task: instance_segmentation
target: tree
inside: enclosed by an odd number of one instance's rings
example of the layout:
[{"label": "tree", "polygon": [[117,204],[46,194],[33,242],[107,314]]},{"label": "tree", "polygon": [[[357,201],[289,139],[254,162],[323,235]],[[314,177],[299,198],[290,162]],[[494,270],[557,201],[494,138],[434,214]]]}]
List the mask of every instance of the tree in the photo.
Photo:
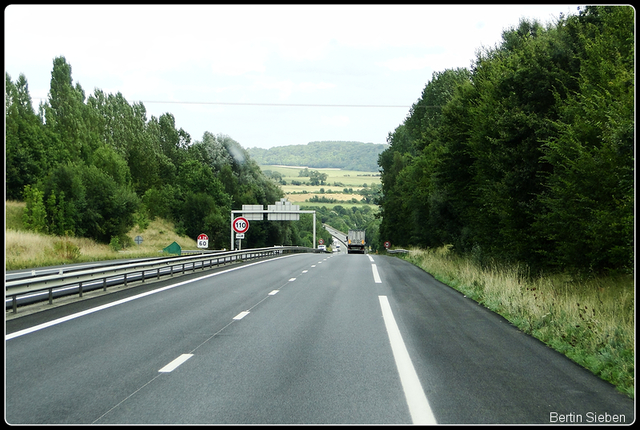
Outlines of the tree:
[{"label": "tree", "polygon": [[26,78],[22,73],[15,84],[11,81],[10,76],[6,73],[6,93],[5,97],[6,107],[5,137],[6,165],[6,199],[21,199],[25,185],[35,185],[50,167],[47,137],[40,120],[34,112]]},{"label": "tree", "polygon": [[322,173],[317,170],[312,170],[314,171],[310,171],[309,175],[310,179],[310,184],[313,185],[324,185],[326,180],[328,176],[326,173]]},{"label": "tree", "polygon": [[45,126],[51,133],[57,145],[52,155],[57,164],[75,160],[87,161],[91,152],[97,147],[99,137],[96,133],[97,123],[92,111],[84,104],[85,98],[84,92],[78,83],[74,88],[71,73],[71,67],[63,57],[54,58],[48,102],[44,107],[46,122]]},{"label": "tree", "polygon": [[46,212],[43,200],[44,193],[36,187],[29,185],[25,185],[24,195],[26,204],[26,208],[23,217],[23,224],[27,229],[43,233],[47,231],[46,220]]},{"label": "tree", "polygon": [[553,167],[547,176],[546,191],[539,196],[545,210],[538,215],[535,225],[554,243],[554,250],[548,254],[553,263],[563,266],[588,268],[598,272],[608,269],[632,270],[634,258],[633,234],[634,130],[633,42],[631,37],[634,15],[632,7],[589,7],[570,24],[578,35],[576,45],[581,47],[581,67],[577,90],[571,93],[561,108],[559,120],[554,123],[557,133],[546,141],[544,159]]},{"label": "tree", "polygon": [[103,171],[92,165],[79,165],[79,173],[86,192],[86,205],[81,217],[81,229],[85,231],[88,236],[102,243],[109,243],[112,237],[122,237],[135,225],[134,214],[138,209],[140,202],[134,191],[128,187],[118,185],[114,179]]}]

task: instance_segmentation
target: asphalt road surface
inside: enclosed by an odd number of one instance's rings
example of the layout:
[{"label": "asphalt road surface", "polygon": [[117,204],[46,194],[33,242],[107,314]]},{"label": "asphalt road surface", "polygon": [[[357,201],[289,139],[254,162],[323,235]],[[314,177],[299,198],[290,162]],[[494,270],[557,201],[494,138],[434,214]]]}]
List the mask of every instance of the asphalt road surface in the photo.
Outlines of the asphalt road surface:
[{"label": "asphalt road surface", "polygon": [[633,423],[635,403],[615,388],[529,336],[521,333],[500,317],[434,279],[425,272],[397,258],[365,255],[297,254],[165,280],[6,321],[5,362],[5,420],[10,424],[388,424],[507,423]]}]

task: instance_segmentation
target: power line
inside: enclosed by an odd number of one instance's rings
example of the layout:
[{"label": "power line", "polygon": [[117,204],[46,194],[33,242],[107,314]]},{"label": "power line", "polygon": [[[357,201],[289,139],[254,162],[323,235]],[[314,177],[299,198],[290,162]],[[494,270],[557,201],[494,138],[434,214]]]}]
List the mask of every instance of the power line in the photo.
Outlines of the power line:
[{"label": "power line", "polygon": [[[286,103],[264,103],[242,102],[209,102],[187,101],[171,101],[149,100],[139,100],[137,102],[155,104],[181,104],[204,105],[216,105],[259,106],[271,106],[294,107],[344,107],[367,108],[410,108],[410,106],[402,105],[372,105],[350,104],[308,104]],[[49,97],[32,97],[32,99],[47,100]]]},{"label": "power line", "polygon": [[[361,108],[399,108],[408,109],[414,107],[437,108],[442,106],[418,106],[396,105],[381,105],[359,104],[315,104],[293,103],[264,103],[242,102],[209,102],[187,101],[170,101],[148,100],[139,100],[136,102],[152,104],[179,104],[202,105],[219,105],[242,106],[262,106],[285,107],[338,107]],[[47,100],[49,97],[32,97],[32,99]]]},{"label": "power line", "polygon": [[250,106],[270,106],[293,107],[345,107],[368,108],[408,108],[411,106],[401,105],[373,105],[339,104],[307,104],[285,103],[254,103],[246,102],[248,103],[238,102],[193,102],[171,101],[140,101],[143,103],[153,103],[192,104],[217,105],[227,105]]}]

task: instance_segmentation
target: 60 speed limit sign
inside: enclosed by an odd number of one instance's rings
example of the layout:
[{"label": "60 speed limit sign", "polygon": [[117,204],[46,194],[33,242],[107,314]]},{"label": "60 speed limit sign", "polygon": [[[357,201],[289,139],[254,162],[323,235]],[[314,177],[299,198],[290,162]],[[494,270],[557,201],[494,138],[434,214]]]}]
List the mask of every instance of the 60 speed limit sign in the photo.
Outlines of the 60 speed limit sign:
[{"label": "60 speed limit sign", "polygon": [[249,228],[249,223],[247,219],[243,217],[238,217],[233,220],[232,224],[233,230],[237,233],[241,234],[246,232]]},{"label": "60 speed limit sign", "polygon": [[205,234],[200,234],[197,239],[197,247],[200,248],[207,248],[208,246],[208,236]]}]

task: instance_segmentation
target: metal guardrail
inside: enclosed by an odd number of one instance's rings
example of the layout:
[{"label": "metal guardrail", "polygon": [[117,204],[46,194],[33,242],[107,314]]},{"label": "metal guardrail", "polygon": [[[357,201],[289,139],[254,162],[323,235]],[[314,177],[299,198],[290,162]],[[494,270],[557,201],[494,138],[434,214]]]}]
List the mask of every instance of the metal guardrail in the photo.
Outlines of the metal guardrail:
[{"label": "metal guardrail", "polygon": [[393,250],[387,250],[386,252],[389,254],[396,254],[400,253],[405,254],[403,253],[407,253],[410,251],[403,249],[395,249]]},{"label": "metal guardrail", "polygon": [[[288,246],[251,249],[212,253],[204,253],[183,257],[157,258],[122,264],[106,263],[98,268],[74,270],[51,275],[43,275],[5,281],[5,297],[12,297],[11,305],[13,313],[17,313],[17,301],[19,296],[47,291],[50,305],[52,303],[54,290],[77,285],[77,290],[73,288],[74,292],[65,294],[77,294],[82,297],[84,284],[102,281],[103,292],[107,290],[107,285],[127,285],[127,281],[132,281],[131,275],[138,275],[136,279],[142,280],[154,278],[158,279],[164,275],[172,276],[177,273],[184,273],[188,270],[204,269],[235,262],[289,253],[312,252],[320,252],[312,248]],[[150,276],[147,272],[154,272]]]}]

